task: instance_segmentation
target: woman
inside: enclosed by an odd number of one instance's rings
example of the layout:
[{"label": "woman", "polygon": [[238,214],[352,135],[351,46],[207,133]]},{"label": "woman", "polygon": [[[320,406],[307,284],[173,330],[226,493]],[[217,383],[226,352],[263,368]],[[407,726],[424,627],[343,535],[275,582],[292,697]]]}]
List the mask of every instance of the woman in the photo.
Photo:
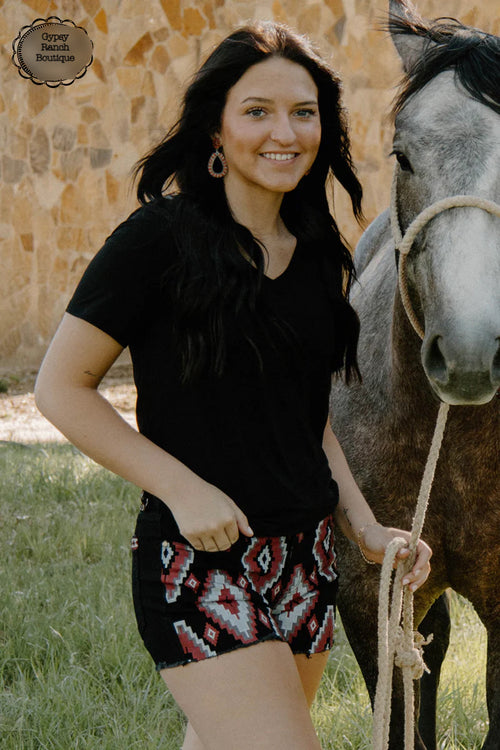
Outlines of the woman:
[{"label": "woman", "polygon": [[[39,408],[72,442],[98,462],[145,490],[132,544],[134,604],[140,632],[164,680],[189,719],[183,750],[268,748],[292,750],[320,748],[308,711],[318,685],[332,644],[336,581],[332,519],[359,547],[368,560],[381,563],[388,541],[404,532],[379,526],[356,485],[328,421],[328,398],[332,372],[356,377],[357,319],[346,298],[354,269],[328,207],[325,183],[332,172],[349,193],[355,215],[360,216],[361,188],[352,168],[346,123],[340,101],[340,81],[303,38],[275,23],[241,29],[224,40],[199,70],[187,91],[180,120],[138,167],[140,208],[115,230],[87,269],[42,365],[35,391]],[[130,347],[138,393],[137,412],[139,434],[127,425],[97,391],[98,384],[126,344]],[[405,583],[416,589],[429,574],[430,549],[420,540],[415,564]]]}]

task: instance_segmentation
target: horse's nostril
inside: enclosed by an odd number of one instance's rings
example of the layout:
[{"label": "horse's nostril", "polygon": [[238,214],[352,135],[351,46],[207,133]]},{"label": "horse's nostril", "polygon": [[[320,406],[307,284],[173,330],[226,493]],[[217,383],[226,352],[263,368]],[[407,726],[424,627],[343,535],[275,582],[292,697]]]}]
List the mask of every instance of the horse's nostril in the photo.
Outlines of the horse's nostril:
[{"label": "horse's nostril", "polygon": [[447,382],[449,378],[448,370],[445,358],[441,350],[439,343],[441,336],[435,336],[431,342],[425,354],[424,361],[425,367],[429,375],[435,380],[443,384]]}]

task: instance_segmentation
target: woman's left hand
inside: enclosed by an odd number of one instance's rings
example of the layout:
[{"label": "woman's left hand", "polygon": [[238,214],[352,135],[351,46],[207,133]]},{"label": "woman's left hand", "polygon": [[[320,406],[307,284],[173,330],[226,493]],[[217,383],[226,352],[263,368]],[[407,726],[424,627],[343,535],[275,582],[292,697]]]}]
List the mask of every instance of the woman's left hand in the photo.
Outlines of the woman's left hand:
[{"label": "woman's left hand", "polygon": [[[364,527],[359,535],[359,544],[363,554],[369,561],[382,564],[388,544],[396,537],[401,537],[409,542],[411,536],[409,532],[399,529],[387,527],[374,523]],[[423,540],[419,539],[416,550],[417,554],[413,568],[403,577],[403,585],[409,585],[411,592],[416,591],[427,579],[431,570],[430,561],[432,550]],[[410,553],[409,548],[404,546],[397,554],[396,561],[406,559]]]}]

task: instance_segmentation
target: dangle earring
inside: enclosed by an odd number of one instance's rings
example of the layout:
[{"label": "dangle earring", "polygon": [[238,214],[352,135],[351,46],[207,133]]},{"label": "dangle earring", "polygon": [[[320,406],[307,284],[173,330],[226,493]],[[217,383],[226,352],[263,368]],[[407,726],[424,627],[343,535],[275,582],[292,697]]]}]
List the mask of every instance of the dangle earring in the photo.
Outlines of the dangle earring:
[{"label": "dangle earring", "polygon": [[[215,142],[214,140],[214,146],[215,150],[210,157],[208,164],[208,171],[211,176],[215,178],[222,178],[226,176],[228,172],[228,166],[224,156],[223,152],[220,151],[221,145],[220,141],[218,140]],[[219,164],[217,170],[214,169],[215,164],[218,159]]]}]

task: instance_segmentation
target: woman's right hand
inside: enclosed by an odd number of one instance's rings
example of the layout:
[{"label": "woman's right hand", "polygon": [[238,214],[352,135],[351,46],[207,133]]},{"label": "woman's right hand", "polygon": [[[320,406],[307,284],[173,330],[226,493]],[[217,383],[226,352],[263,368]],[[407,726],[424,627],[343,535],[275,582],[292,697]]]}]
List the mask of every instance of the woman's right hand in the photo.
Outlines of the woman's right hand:
[{"label": "woman's right hand", "polygon": [[249,537],[254,536],[246,516],[226,494],[213,485],[197,477],[198,480],[176,493],[175,500],[167,500],[167,504],[174,516],[181,534],[196,550],[211,552],[228,550],[238,539],[240,532]]}]

